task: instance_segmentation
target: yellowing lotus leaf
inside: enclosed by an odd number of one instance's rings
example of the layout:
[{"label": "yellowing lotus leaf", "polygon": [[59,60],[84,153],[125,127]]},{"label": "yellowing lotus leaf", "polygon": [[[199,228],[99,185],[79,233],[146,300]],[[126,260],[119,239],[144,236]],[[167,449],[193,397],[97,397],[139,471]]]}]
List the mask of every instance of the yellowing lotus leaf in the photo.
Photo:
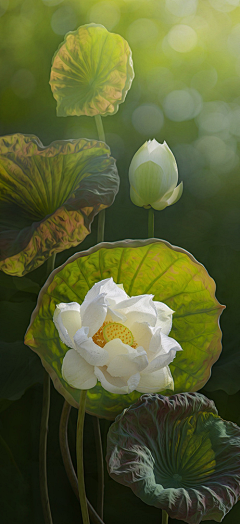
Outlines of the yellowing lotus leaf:
[{"label": "yellowing lotus leaf", "polygon": [[53,254],[77,245],[82,242],[90,232],[90,227],[94,217],[98,212],[112,204],[119,187],[119,179],[114,159],[110,155],[110,148],[103,142],[84,139],[55,141],[45,148],[36,136],[16,134],[0,137],[0,269],[9,275],[21,276],[35,269],[42,264]]},{"label": "yellowing lotus leaf", "polygon": [[131,50],[126,40],[117,34],[111,33],[102,25],[93,23],[81,26],[75,31],[68,33],[53,58],[50,79],[50,83],[53,95],[57,102],[57,116],[80,115],[92,116],[113,114],[117,112],[120,103],[124,102],[127,93],[130,88],[134,75]]}]

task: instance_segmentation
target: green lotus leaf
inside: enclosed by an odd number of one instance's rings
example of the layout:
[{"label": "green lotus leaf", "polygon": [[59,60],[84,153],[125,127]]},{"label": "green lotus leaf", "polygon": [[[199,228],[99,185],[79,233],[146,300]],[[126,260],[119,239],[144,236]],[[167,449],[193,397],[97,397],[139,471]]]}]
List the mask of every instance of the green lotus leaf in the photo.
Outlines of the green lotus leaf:
[{"label": "green lotus leaf", "polygon": [[89,116],[115,114],[118,110],[119,104],[124,102],[127,93],[131,86],[134,75],[131,50],[126,40],[119,35],[108,32],[104,26],[94,23],[81,26],[75,31],[68,33],[53,58],[50,79],[50,83],[53,95],[57,102],[57,116],[84,115]]},{"label": "green lotus leaf", "polygon": [[[88,290],[97,282],[110,277],[117,283],[122,283],[129,296],[149,293],[155,295],[155,300],[162,301],[174,310],[172,330],[170,336],[174,338],[181,344],[183,351],[178,353],[170,367],[174,380],[176,392],[195,391],[201,388],[209,379],[212,364],[217,360],[221,351],[221,332],[217,321],[222,309],[215,297],[215,284],[203,266],[184,250],[157,239],[143,241],[126,241],[99,244],[85,252],[77,253],[50,275],[40,293],[37,306],[32,315],[31,322],[25,337],[25,343],[38,353],[44,366],[51,376],[56,388],[72,406],[78,407],[80,390],[72,388],[63,380],[61,372],[62,360],[68,349],[61,340],[53,322],[53,316],[56,305],[62,302],[75,302],[82,303]],[[113,419],[126,407],[133,403],[142,394],[135,391],[128,395],[118,395],[109,393],[98,384],[87,392],[87,411],[98,416]]]},{"label": "green lotus leaf", "polygon": [[155,394],[150,395],[144,394],[136,403],[119,415],[109,429],[106,457],[110,476],[116,481],[129,487],[145,503],[165,510],[171,518],[182,520],[190,524],[198,524],[203,521],[211,519],[220,522],[240,497],[240,428],[231,422],[224,421],[218,415],[214,403],[199,393],[184,393],[166,397]]},{"label": "green lotus leaf", "polygon": [[119,187],[119,179],[114,159],[110,155],[110,149],[105,143],[94,140],[83,139],[56,141],[45,148],[36,136],[16,134],[0,138],[0,207],[1,211],[0,226],[0,269],[11,275],[21,276],[35,269],[42,264],[54,253],[59,252],[81,243],[90,232],[90,225],[95,215],[101,210],[112,204]]}]

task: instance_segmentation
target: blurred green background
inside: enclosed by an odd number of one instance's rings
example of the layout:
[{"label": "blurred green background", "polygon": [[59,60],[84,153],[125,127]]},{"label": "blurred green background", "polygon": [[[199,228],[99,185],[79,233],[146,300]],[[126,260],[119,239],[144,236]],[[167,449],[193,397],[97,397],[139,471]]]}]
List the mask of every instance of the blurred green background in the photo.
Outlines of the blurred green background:
[{"label": "blurred green background", "polygon": [[[135,78],[124,103],[120,105],[118,113],[103,119],[107,141],[117,162],[121,181],[120,191],[113,206],[107,210],[105,240],[112,241],[127,238],[147,238],[147,211],[134,206],[129,197],[128,169],[132,157],[145,140],[156,138],[160,143],[165,140],[175,155],[179,170],[179,180],[184,182],[183,196],[177,204],[155,214],[155,236],[187,249],[204,265],[217,283],[217,299],[227,307],[220,320],[223,333],[223,352],[203,393],[214,399],[222,417],[240,423],[239,395],[240,385],[239,326],[240,192],[239,162],[240,122],[240,0],[114,0],[108,1],[80,0],[0,0],[0,135],[18,132],[37,135],[46,146],[55,139],[97,138],[94,118],[83,117],[58,118],[49,83],[52,56],[68,31],[90,22],[102,23],[109,31],[118,33],[128,40],[133,54]],[[1,417],[0,465],[3,471],[0,487],[4,495],[3,524],[43,523],[38,490],[38,438],[41,404],[41,385],[37,384],[27,391],[24,396],[11,398],[5,391],[0,402]],[[58,422],[63,399],[53,390],[53,405],[51,415],[49,441],[49,482],[54,524],[74,524],[81,521],[79,508],[65,477],[57,442]],[[3,291],[0,298],[0,313],[2,321],[2,340],[7,343],[21,340],[36,302],[37,292],[20,289],[11,292],[10,277],[0,274],[0,283]],[[128,489],[108,479],[106,483],[106,524],[136,521],[140,524],[161,522],[159,510],[145,506]],[[95,453],[91,420],[87,415],[86,430],[86,478],[89,497],[94,504],[96,497]],[[97,223],[95,219],[92,230],[79,249],[86,249],[96,243]],[[27,276],[32,280],[44,282],[47,269],[43,266]],[[235,524],[240,518],[239,503],[225,519],[226,524]],[[74,427],[76,410],[72,410],[70,429],[71,445],[74,450]],[[57,256],[57,266],[75,252],[76,248]],[[9,367],[9,382],[12,376]]]}]

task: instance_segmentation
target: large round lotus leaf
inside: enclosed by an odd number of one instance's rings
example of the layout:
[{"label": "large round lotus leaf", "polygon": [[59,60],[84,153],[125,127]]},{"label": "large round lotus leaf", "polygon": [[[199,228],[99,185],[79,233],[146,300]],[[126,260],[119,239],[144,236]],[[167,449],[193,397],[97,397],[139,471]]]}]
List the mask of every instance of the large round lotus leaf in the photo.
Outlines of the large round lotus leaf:
[{"label": "large round lotus leaf", "polygon": [[89,116],[115,114],[118,110],[119,104],[124,102],[127,92],[130,88],[134,75],[131,50],[127,42],[118,34],[109,33],[104,26],[92,23],[80,27],[75,31],[68,33],[53,58],[50,80],[53,95],[57,102],[57,116],[78,115],[85,115]]},{"label": "large round lotus leaf", "polygon": [[140,400],[122,413],[111,426],[108,434],[107,461],[110,476],[116,481],[129,487],[144,503],[163,509],[174,519],[178,519],[191,524],[198,524],[202,521],[213,520],[220,522],[238,500],[240,493],[240,428],[231,422],[226,422],[218,416],[214,403],[199,393],[182,393],[167,398],[156,394],[142,396]]},{"label": "large round lotus leaf", "polygon": [[[173,318],[173,326],[170,335],[181,344],[183,351],[178,353],[170,366],[174,380],[176,392],[195,391],[203,387],[209,378],[212,364],[218,359],[221,349],[221,332],[217,321],[222,309],[215,297],[215,284],[204,267],[195,260],[188,252],[157,239],[143,241],[124,241],[112,243],[102,243],[84,252],[75,254],[62,266],[51,273],[40,293],[37,306],[32,315],[31,322],[25,337],[25,343],[38,353],[44,366],[51,376],[55,386],[71,405],[78,407],[80,391],[69,386],[62,378],[61,369],[63,358],[69,348],[61,341],[53,321],[56,304],[63,302],[77,302],[82,303],[88,290],[97,282],[110,277],[117,283],[122,283],[125,290],[130,296],[149,293],[155,295],[155,300],[162,301],[175,311]],[[126,407],[133,403],[142,394],[137,392],[126,395],[117,395],[106,392],[99,383],[93,388],[88,390],[87,411],[98,416],[113,419]]]},{"label": "large round lotus leaf", "polygon": [[56,141],[45,148],[36,136],[17,134],[0,137],[0,269],[11,275],[21,276],[43,264],[53,253],[59,252],[81,243],[90,232],[90,225],[95,215],[101,210],[112,204],[119,187],[119,179],[114,159],[110,155],[110,149],[104,142],[85,139]]}]

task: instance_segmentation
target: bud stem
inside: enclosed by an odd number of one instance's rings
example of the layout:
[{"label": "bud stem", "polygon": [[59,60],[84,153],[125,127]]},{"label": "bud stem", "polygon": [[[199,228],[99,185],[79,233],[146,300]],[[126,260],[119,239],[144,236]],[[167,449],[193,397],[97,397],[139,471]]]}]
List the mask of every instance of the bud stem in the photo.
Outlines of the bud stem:
[{"label": "bud stem", "polygon": [[154,238],[154,211],[152,207],[148,210],[148,238]]},{"label": "bud stem", "polygon": [[95,121],[97,129],[98,135],[99,140],[105,142],[105,135],[103,126],[101,117],[99,114],[95,116]]},{"label": "bud stem", "polygon": [[[105,209],[101,211],[100,211],[98,215],[98,228],[97,239],[97,243],[103,242],[104,241],[104,237],[105,217]],[[106,140],[103,126],[101,117],[99,114],[95,116],[95,121],[97,129],[99,141],[101,141],[105,142]]]}]

